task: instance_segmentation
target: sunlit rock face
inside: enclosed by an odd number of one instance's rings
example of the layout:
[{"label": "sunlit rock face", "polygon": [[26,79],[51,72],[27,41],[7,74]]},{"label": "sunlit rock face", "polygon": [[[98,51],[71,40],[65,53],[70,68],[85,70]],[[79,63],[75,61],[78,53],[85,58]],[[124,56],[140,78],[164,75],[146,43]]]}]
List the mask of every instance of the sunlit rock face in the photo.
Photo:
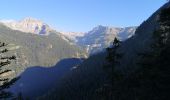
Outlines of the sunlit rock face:
[{"label": "sunlit rock face", "polygon": [[7,26],[8,27],[14,30],[23,31],[21,32],[31,33],[43,35],[48,35],[50,30],[52,30],[48,25],[39,20],[32,18],[26,18],[24,19],[19,21],[9,20],[1,20],[0,22]]},{"label": "sunlit rock face", "polygon": [[85,34],[85,35],[81,37],[77,37],[77,44],[82,45],[86,47],[88,52],[92,54],[97,53],[95,52],[99,52],[111,45],[115,37],[119,38],[122,41],[124,41],[129,38],[133,36],[135,32],[137,27],[127,27],[123,28],[115,27],[102,26],[100,25],[94,28],[90,31],[86,33]]}]

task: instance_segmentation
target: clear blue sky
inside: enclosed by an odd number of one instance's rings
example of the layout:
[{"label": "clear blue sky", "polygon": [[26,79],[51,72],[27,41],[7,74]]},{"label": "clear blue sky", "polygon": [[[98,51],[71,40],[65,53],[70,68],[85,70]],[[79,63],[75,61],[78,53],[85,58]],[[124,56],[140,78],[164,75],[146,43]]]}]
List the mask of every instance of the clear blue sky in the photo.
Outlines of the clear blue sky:
[{"label": "clear blue sky", "polygon": [[10,19],[19,20],[24,18],[25,17],[31,17],[36,18],[42,20],[48,24],[60,30],[80,32],[88,31],[97,25],[105,25],[122,27],[127,26],[134,26],[138,25],[145,20],[156,10],[166,2],[166,0],[2,0],[0,3],[0,19]]}]

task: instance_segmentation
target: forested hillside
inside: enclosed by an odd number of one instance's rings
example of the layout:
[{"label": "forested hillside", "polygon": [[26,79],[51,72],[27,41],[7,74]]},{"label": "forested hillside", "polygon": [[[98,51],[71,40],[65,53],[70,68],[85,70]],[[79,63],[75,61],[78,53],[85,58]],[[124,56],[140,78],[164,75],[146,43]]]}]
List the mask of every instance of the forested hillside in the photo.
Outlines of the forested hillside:
[{"label": "forested hillside", "polygon": [[18,74],[25,70],[27,67],[32,66],[52,66],[56,64],[59,60],[66,58],[71,58],[73,57],[78,58],[82,58],[86,56],[86,53],[77,46],[63,39],[63,37],[61,34],[54,31],[51,31],[50,35],[46,36],[44,36],[33,34],[28,34],[18,31],[13,30],[4,26],[5,25],[0,24],[0,40],[8,44],[7,48],[9,49],[9,54],[11,53],[15,55],[17,57],[15,62],[13,63],[9,66],[8,67],[12,68],[15,73]]}]

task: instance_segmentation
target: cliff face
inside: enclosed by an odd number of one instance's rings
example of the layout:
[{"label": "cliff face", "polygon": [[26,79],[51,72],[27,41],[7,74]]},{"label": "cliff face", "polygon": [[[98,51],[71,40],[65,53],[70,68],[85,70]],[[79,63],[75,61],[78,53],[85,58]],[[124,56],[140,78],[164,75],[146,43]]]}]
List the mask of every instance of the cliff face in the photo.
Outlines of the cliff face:
[{"label": "cliff face", "polygon": [[94,28],[90,31],[85,34],[85,35],[81,37],[77,37],[77,41],[76,43],[81,46],[86,47],[87,51],[91,54],[93,54],[103,51],[103,49],[104,49],[110,46],[112,43],[115,37],[119,38],[122,41],[126,40],[132,36],[133,36],[137,27],[127,27],[123,28],[115,27],[102,26],[100,25]]}]

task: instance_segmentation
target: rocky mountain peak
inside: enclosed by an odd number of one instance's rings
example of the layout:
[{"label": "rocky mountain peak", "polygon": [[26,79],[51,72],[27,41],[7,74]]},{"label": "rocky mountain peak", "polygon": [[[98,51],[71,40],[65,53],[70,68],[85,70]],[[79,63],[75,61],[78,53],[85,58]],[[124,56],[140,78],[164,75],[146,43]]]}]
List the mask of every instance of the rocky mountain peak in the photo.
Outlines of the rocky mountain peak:
[{"label": "rocky mountain peak", "polygon": [[0,21],[2,23],[6,26],[14,30],[22,31],[23,32],[36,34],[45,35],[49,34],[50,29],[51,30],[49,26],[43,22],[37,19],[28,17],[26,18],[22,19],[24,20],[16,21],[7,21],[9,20],[4,21]]},{"label": "rocky mountain peak", "polygon": [[29,17],[27,17],[22,20],[20,21],[31,22],[39,22],[44,23],[40,20],[35,18]]}]

